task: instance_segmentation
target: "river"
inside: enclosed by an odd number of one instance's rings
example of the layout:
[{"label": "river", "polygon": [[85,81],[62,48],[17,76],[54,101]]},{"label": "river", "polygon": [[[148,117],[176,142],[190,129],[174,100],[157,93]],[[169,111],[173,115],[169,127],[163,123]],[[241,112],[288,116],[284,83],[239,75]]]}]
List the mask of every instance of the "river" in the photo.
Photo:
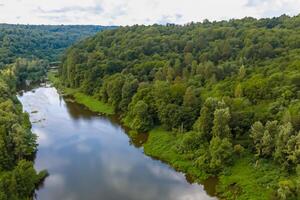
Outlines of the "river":
[{"label": "river", "polygon": [[36,191],[36,199],[41,200],[133,200],[206,200],[217,199],[207,194],[203,185],[196,184],[188,182],[183,174],[176,171],[167,165],[157,160],[151,158],[145,155],[142,148],[135,147],[123,128],[112,120],[89,111],[82,106],[74,102],[68,100],[58,94],[57,90],[53,87],[41,86],[41,87],[19,94],[18,98],[21,102],[25,111],[29,113],[33,132],[38,135],[38,150],[35,161],[35,168],[38,170],[47,169],[50,175],[46,179],[42,187]]}]

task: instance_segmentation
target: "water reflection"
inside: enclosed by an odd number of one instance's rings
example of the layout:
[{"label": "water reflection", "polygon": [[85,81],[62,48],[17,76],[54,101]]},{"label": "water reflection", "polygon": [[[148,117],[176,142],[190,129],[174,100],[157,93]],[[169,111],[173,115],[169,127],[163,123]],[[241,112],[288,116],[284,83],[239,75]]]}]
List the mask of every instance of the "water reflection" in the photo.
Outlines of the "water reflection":
[{"label": "water reflection", "polygon": [[80,200],[84,199],[93,200],[97,200],[101,199],[108,200],[182,200],[199,200],[215,199],[207,195],[202,186],[195,184],[189,184],[186,180],[183,174],[177,172],[159,161],[154,160],[144,155],[142,150],[130,145],[130,141],[122,128],[108,119],[100,116],[85,109],[81,106],[73,102],[61,99],[55,88],[42,87],[35,90],[35,92],[28,91],[24,93],[19,98],[23,105],[25,110],[30,113],[31,121],[38,122],[33,124],[33,131],[38,135],[39,149],[36,160],[35,166],[37,170],[48,169],[50,175],[46,180],[43,187],[37,193],[37,199],[42,200]]}]

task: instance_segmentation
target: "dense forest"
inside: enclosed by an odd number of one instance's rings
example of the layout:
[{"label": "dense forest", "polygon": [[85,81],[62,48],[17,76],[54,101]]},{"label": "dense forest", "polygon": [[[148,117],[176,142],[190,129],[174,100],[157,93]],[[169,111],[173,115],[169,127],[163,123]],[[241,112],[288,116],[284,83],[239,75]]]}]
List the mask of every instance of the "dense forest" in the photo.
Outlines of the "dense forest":
[{"label": "dense forest", "polygon": [[160,157],[170,151],[172,156],[166,157],[165,161],[171,161],[176,156],[175,166],[188,166],[181,163],[188,163],[197,171],[210,175],[218,175],[220,179],[218,190],[220,196],[226,199],[300,199],[300,43],[300,16],[291,17],[284,15],[276,18],[259,20],[252,18],[215,22],[192,23],[181,26],[172,24],[162,25],[122,27],[117,29],[104,31],[82,41],[67,50],[59,74],[64,86],[77,89],[84,93],[109,104],[121,115],[124,123],[137,132],[150,132],[157,129],[170,135],[164,135],[168,140],[159,135],[155,139],[157,153]]},{"label": "dense forest", "polygon": [[58,61],[61,54],[67,47],[81,39],[94,34],[100,30],[113,27],[89,26],[52,26],[16,25],[0,24],[0,122],[0,200],[27,200],[32,199],[35,190],[47,175],[47,171],[36,172],[34,168],[33,163],[38,144],[36,143],[37,136],[31,132],[31,126],[28,113],[23,113],[23,109],[16,96],[19,87],[26,83],[37,82],[45,75],[50,62]]},{"label": "dense forest", "polygon": [[84,38],[92,35],[101,30],[113,28],[115,27],[95,26],[83,26],[70,26],[58,25],[54,26],[46,25],[22,25],[0,24],[0,68],[5,64],[13,63],[15,59],[20,57],[30,59],[41,59],[51,61],[57,61],[64,49],[68,47],[77,41]]}]

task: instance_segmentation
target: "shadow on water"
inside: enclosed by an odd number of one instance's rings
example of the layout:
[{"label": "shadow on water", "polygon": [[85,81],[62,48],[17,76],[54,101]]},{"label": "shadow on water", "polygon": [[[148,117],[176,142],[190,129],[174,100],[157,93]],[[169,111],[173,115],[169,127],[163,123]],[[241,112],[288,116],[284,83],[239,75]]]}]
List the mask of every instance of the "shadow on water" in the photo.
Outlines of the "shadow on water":
[{"label": "shadow on water", "polygon": [[148,138],[148,134],[146,133],[140,133],[131,137],[128,133],[129,133],[131,129],[123,124],[122,123],[120,117],[121,116],[117,114],[112,116],[108,116],[100,113],[94,112],[90,110],[85,106],[76,102],[72,96],[64,96],[60,98],[63,98],[66,104],[68,111],[71,115],[74,120],[85,119],[91,119],[95,117],[99,117],[103,119],[109,119],[115,127],[119,127],[120,125],[124,130],[124,134],[125,132],[128,136],[130,140],[130,144],[134,144],[133,145],[138,148],[142,147],[145,142],[146,142]]}]

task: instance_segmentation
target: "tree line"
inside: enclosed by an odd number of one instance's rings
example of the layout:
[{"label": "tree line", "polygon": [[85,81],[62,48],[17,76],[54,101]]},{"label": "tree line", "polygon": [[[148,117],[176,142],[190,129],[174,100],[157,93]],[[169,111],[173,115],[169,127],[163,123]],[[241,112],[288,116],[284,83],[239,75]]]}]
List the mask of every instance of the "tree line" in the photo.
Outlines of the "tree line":
[{"label": "tree line", "polygon": [[95,26],[76,26],[52,25],[54,26],[46,25],[22,25],[4,24],[0,24],[0,68],[7,64],[13,63],[17,58],[40,59],[50,61],[57,61],[65,49],[79,40],[92,35],[99,31],[106,29],[114,28],[115,27]]}]

